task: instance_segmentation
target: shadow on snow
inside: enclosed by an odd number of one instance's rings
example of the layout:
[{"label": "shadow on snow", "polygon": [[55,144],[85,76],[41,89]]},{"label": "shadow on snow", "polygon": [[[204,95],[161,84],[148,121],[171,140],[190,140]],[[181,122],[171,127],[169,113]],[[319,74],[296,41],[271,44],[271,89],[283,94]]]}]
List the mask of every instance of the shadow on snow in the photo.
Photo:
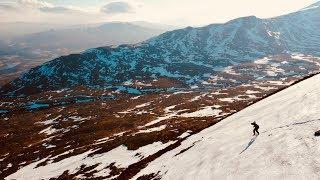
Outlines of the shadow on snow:
[{"label": "shadow on snow", "polygon": [[252,137],[252,138],[249,142],[246,147],[240,154],[241,154],[249,148],[256,140],[257,136],[256,136]]}]

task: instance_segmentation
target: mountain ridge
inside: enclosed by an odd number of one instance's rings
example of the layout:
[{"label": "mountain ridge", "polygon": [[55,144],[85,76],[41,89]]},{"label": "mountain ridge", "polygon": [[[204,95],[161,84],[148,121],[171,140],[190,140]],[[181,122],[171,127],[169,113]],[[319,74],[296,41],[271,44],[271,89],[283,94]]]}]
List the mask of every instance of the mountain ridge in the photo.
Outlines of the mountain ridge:
[{"label": "mountain ridge", "polygon": [[[174,78],[178,79],[187,85],[205,80],[208,74],[213,74],[220,69],[231,65],[253,60],[271,55],[295,52],[317,56],[319,55],[320,45],[320,34],[318,30],[320,26],[320,22],[318,21],[320,8],[315,8],[269,19],[260,19],[253,16],[235,19],[223,24],[214,24],[199,28],[193,28],[189,27],[182,29],[167,32],[138,44],[103,47],[91,49],[77,55],[71,55],[69,60],[67,56],[61,57],[39,67],[32,69],[24,75],[1,88],[1,94],[10,95],[25,95],[40,92],[47,90],[53,90],[81,85],[93,87],[115,87],[135,77],[139,79],[152,79],[160,77]],[[58,72],[53,76],[48,76],[44,71]],[[78,71],[72,71],[74,64],[79,65]],[[70,60],[75,64],[68,62]]]}]

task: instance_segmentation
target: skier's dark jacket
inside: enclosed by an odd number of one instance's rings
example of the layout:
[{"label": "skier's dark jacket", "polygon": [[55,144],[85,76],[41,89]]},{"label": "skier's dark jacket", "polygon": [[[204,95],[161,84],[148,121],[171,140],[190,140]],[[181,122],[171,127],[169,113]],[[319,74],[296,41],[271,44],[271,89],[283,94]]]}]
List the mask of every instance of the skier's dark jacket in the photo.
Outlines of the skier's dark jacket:
[{"label": "skier's dark jacket", "polygon": [[256,122],[254,122],[250,124],[254,126],[254,129],[259,129],[259,125],[256,124]]}]

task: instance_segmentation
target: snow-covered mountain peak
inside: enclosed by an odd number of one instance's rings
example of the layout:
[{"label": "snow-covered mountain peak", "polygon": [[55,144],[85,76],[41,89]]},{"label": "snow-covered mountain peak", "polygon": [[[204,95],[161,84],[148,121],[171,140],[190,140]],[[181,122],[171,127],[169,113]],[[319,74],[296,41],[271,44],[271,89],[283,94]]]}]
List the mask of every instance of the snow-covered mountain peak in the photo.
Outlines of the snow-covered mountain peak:
[{"label": "snow-covered mountain peak", "polygon": [[227,22],[226,24],[231,23],[238,22],[238,21],[246,23],[255,23],[259,21],[260,19],[261,21],[261,19],[253,15],[251,16],[247,16],[234,19]]}]

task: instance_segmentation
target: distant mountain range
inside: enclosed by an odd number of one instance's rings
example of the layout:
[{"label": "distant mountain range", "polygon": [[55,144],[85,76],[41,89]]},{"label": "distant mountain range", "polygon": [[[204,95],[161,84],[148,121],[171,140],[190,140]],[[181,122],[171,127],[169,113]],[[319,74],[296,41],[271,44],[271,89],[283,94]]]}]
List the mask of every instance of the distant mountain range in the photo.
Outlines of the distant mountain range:
[{"label": "distant mountain range", "polygon": [[[13,29],[13,33],[7,32],[8,28],[0,27],[0,32],[3,34],[8,34],[7,37],[0,37],[0,39],[6,47],[1,49],[2,53],[12,54],[20,50],[25,49],[47,51],[59,52],[59,50],[64,49],[68,50],[70,52],[78,52],[93,47],[111,45],[128,44],[137,43],[162,33],[173,28],[169,26],[155,24],[144,22],[134,22],[130,23],[116,22],[106,23],[82,25],[65,26],[59,25],[36,24],[34,27],[39,27],[38,32],[36,29],[32,29],[32,24],[20,23],[12,23],[8,25]],[[27,29],[25,33],[14,29],[22,27]],[[5,26],[6,24],[1,23]]]},{"label": "distant mountain range", "polygon": [[[0,39],[4,39],[8,40],[13,39],[18,37],[22,37],[28,35],[40,33],[52,30],[56,30],[56,31],[68,29],[70,30],[73,29],[83,29],[94,28],[107,24],[125,24],[127,23],[119,22],[106,22],[102,23],[84,24],[58,24],[29,22],[0,22]],[[166,30],[176,28],[173,26],[166,25],[160,24],[141,21],[133,21],[135,22],[130,22],[130,24],[152,29],[159,29]]]},{"label": "distant mountain range", "polygon": [[63,24],[61,25],[57,24],[43,23],[20,22],[0,22],[0,39],[5,40],[9,40],[16,37],[21,36],[23,36],[29,34],[36,33],[49,30],[52,29],[59,29],[67,27],[68,25]]},{"label": "distant mountain range", "polygon": [[145,22],[132,22],[130,23],[116,22],[82,25],[63,25],[32,23],[25,23],[19,22],[17,23],[0,23],[0,86],[12,80],[17,77],[23,72],[54,58],[72,53],[78,53],[89,48],[111,45],[128,44],[132,44],[140,42],[174,28],[174,27],[164,25]]},{"label": "distant mountain range", "polygon": [[254,16],[239,18],[223,24],[214,24],[199,28],[195,28],[189,27],[182,29],[171,31],[138,44],[132,45],[109,46],[90,49],[80,54],[74,54],[58,58],[42,65],[32,69],[21,77],[4,86],[1,91],[3,94],[12,95],[26,95],[40,92],[50,90],[80,86],[112,88],[117,88],[125,82],[129,80],[150,79],[155,79],[162,77],[177,79],[188,85],[192,85],[205,81],[210,76],[228,66],[250,61],[271,55],[281,54],[300,53],[316,56],[320,56],[320,11],[319,2],[309,7],[294,13],[269,19],[260,19]]},{"label": "distant mountain range", "polygon": [[96,27],[72,28],[55,30],[51,30],[43,32],[27,35],[14,39],[13,43],[18,45],[23,44],[23,46],[31,47],[44,50],[50,50],[54,49],[65,48],[73,51],[86,49],[90,47],[95,47],[103,45],[109,45],[130,44],[139,42],[160,34],[166,31],[168,29],[160,29],[145,27],[137,25],[130,23],[108,23]]}]

